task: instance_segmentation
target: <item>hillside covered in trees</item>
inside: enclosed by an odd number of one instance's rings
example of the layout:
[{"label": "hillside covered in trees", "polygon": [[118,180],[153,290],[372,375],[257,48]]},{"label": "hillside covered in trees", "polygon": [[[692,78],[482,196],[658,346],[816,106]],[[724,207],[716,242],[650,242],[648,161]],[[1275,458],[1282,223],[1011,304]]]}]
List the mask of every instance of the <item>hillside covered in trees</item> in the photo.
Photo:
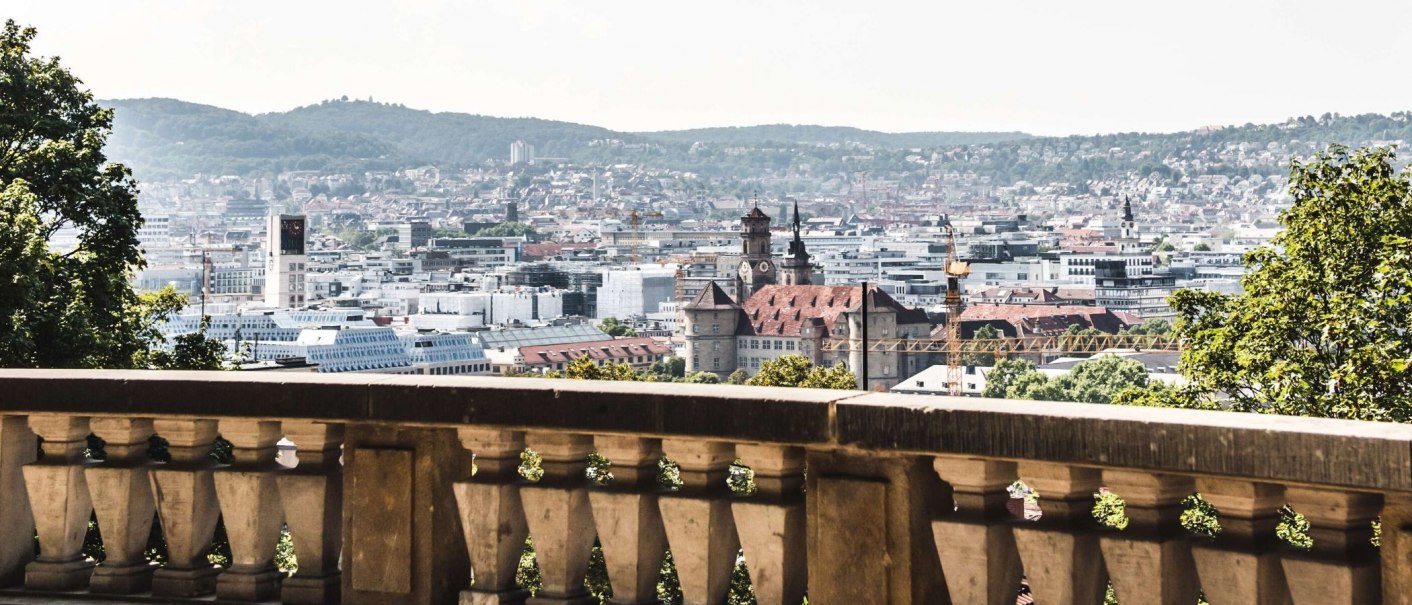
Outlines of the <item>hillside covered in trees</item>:
[{"label": "hillside covered in trees", "polygon": [[1412,141],[1412,113],[1306,116],[1275,124],[1250,124],[1175,133],[1125,133],[1091,136],[1033,137],[1020,133],[919,132],[885,133],[842,127],[775,125],[638,133],[618,132],[599,127],[531,118],[504,118],[458,113],[438,113],[370,101],[331,100],[283,112],[255,115],[168,99],[136,99],[101,102],[115,109],[115,128],[108,150],[111,158],[132,165],[139,179],[181,178],[195,174],[242,174],[299,169],[342,171],[389,169],[431,164],[452,168],[508,159],[509,144],[521,139],[535,146],[539,157],[565,158],[577,162],[632,163],[731,179],[784,178],[793,182],[863,172],[916,185],[928,175],[971,172],[997,185],[1084,182],[1124,175],[1176,182],[1186,176],[1215,175],[1285,174],[1290,158],[1310,156],[1332,142],[1355,146]]}]

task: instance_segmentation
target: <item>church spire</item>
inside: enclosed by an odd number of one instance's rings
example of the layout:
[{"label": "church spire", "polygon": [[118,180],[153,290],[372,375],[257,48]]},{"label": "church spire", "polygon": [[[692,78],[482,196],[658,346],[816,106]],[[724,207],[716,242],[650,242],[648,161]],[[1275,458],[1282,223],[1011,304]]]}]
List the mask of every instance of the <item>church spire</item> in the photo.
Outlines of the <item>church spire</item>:
[{"label": "church spire", "polygon": [[793,229],[795,242],[800,240],[800,217],[797,199],[794,203]]},{"label": "church spire", "polygon": [[1122,207],[1123,213],[1123,221],[1129,223],[1135,222],[1134,221],[1130,199],[1126,194],[1124,197],[1124,202]]}]

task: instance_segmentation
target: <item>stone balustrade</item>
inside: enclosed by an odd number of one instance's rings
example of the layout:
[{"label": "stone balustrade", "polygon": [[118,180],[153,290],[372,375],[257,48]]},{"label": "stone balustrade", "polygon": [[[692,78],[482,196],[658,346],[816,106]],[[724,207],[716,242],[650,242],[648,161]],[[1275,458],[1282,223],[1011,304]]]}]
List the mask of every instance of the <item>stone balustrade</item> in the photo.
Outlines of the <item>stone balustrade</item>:
[{"label": "stone balustrade", "polygon": [[[1194,604],[1201,594],[1213,605],[1409,603],[1412,595],[1412,426],[1213,412],[773,388],[525,379],[264,373],[0,370],[0,601],[41,602],[53,596],[226,602],[544,604],[595,602],[584,583],[595,543],[612,587],[611,604],[653,604],[664,558],[669,549],[685,604],[724,604],[741,552],[761,605],[885,603],[1014,604],[1023,581],[1039,604],[1098,604],[1110,585],[1122,603]],[[1212,539],[1183,528],[1184,500],[1195,492],[1216,509],[1222,530]],[[1275,537],[1285,505],[1307,518],[1312,547],[1299,549]],[[1123,498],[1126,528],[1100,526],[1091,511],[1100,488]],[[515,579],[527,537],[532,537],[542,588],[532,596]],[[276,544],[287,528],[300,566],[291,577],[274,567]],[[230,543],[229,564],[213,567],[206,556],[219,523]],[[102,532],[103,561],[84,556],[91,519]],[[754,472],[751,494],[727,486],[736,464]],[[165,564],[147,562],[154,523],[165,541]],[[1026,505],[1010,492],[1018,481],[1039,496]],[[589,473],[591,455],[608,460],[611,476]],[[521,468],[526,447],[540,456],[534,473]],[[210,455],[217,442],[230,443],[230,454],[219,462]],[[665,456],[676,473],[668,486],[659,472]],[[276,453],[282,439],[294,444],[292,460]],[[165,454],[153,459],[153,435],[165,440]],[[103,440],[102,456],[89,451],[91,434]],[[1374,521],[1381,519],[1380,546],[1373,545]]]}]

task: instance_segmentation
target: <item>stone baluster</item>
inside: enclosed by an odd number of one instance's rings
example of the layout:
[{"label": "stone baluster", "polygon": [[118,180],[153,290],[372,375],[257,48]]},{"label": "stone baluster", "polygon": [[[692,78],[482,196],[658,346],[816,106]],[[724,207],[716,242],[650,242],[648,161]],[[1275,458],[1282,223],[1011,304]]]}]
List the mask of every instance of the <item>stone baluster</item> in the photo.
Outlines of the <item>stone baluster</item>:
[{"label": "stone baluster", "polygon": [[279,596],[282,575],[274,565],[273,558],[284,518],[275,476],[279,466],[275,459],[277,452],[276,445],[282,435],[280,421],[234,419],[219,420],[219,433],[232,444],[232,463],[214,472],[214,482],[231,550],[231,566],[218,576],[216,593],[219,599],[238,601],[263,601]]},{"label": "stone baluster", "polygon": [[757,601],[763,605],[795,605],[802,602],[807,586],[807,524],[804,503],[804,451],[798,447],[741,444],[736,446],[736,454],[753,470],[757,492],[751,496],[732,498],[731,507],[738,535],[744,549]]},{"label": "stone baluster", "polygon": [[941,510],[931,525],[951,603],[1013,603],[1020,586],[1021,565],[1006,506],[1009,496],[1006,488],[1016,480],[1016,465],[1012,462],[941,456],[934,461],[934,467],[941,479],[951,485],[955,508]]},{"label": "stone baluster", "polygon": [[295,444],[296,467],[276,474],[276,484],[287,524],[294,545],[299,567],[293,576],[284,579],[281,588],[281,600],[285,603],[303,605],[330,605],[340,602],[340,579],[339,560],[342,544],[341,524],[342,520],[343,470],[340,460],[344,429],[343,425],[317,423],[305,421],[285,421],[283,425],[285,436]]},{"label": "stone baluster", "polygon": [[1130,524],[1126,529],[1107,531],[1100,533],[1100,545],[1111,581],[1119,599],[1136,598],[1161,605],[1188,605],[1195,602],[1199,589],[1189,542],[1179,520],[1182,510],[1180,502],[1195,490],[1191,477],[1115,469],[1105,469],[1102,476],[1108,488],[1124,499]]},{"label": "stone baluster", "polygon": [[531,432],[526,435],[526,445],[540,454],[544,473],[540,482],[523,486],[520,491],[526,517],[540,567],[543,589],[537,596],[528,600],[529,604],[590,603],[595,601],[583,585],[594,539],[592,514],[587,492],[587,457],[593,450],[592,439],[585,435]]},{"label": "stone baluster", "polygon": [[522,603],[530,595],[516,585],[515,575],[528,531],[520,494],[519,457],[525,446],[523,432],[464,427],[457,431],[463,447],[474,454],[476,473],[467,481],[456,482],[453,486],[471,565],[472,586],[460,595],[461,603],[467,605],[504,605]]},{"label": "stone baluster", "polygon": [[1042,462],[1020,461],[1017,469],[1019,477],[1038,494],[1041,518],[1035,522],[1016,523],[1013,532],[1031,592],[1037,603],[1090,605],[1101,602],[1105,587],[1105,577],[1096,524],[1092,516],[1095,494],[1101,485],[1101,472],[1097,469]]},{"label": "stone baluster", "polygon": [[44,457],[23,467],[23,472],[38,537],[39,556],[25,567],[25,588],[35,590],[77,590],[88,586],[94,563],[82,554],[84,538],[93,509],[84,470],[90,463],[85,454],[90,421],[85,417],[53,415],[33,415],[28,418],[31,429],[44,440]]},{"label": "stone baluster", "polygon": [[6,531],[0,531],[0,586],[11,586],[23,583],[25,566],[34,558],[34,523],[22,470],[24,466],[36,460],[38,447],[36,436],[30,428],[26,416],[2,416],[0,420],[0,527]]},{"label": "stone baluster", "polygon": [[729,443],[689,440],[663,440],[663,451],[679,465],[682,485],[679,491],[665,494],[658,501],[686,605],[713,605],[724,602],[729,591],[730,579],[740,546],[731,511],[730,493],[726,481],[729,466],[734,458],[734,447]]},{"label": "stone baluster", "polygon": [[154,573],[152,588],[155,597],[192,597],[210,594],[215,591],[217,574],[221,571],[209,563],[207,556],[220,513],[212,472],[216,464],[210,457],[213,441],[217,434],[216,420],[157,419],[153,422],[157,433],[168,442],[169,461],[152,467],[149,474],[169,557],[167,564]]},{"label": "stone baluster", "polygon": [[153,570],[144,553],[151,531],[155,508],[149,473],[151,461],[148,456],[149,440],[154,431],[151,418],[94,418],[91,423],[92,431],[105,442],[106,459],[103,464],[88,467],[85,472],[102,536],[105,559],[92,574],[90,589],[94,593],[125,594],[144,592],[150,589]]},{"label": "stone baluster", "polygon": [[1193,543],[1192,552],[1202,589],[1207,599],[1214,603],[1248,603],[1254,605],[1287,605],[1290,601],[1276,544],[1275,531],[1278,520],[1277,512],[1282,503],[1282,488],[1276,485],[1231,479],[1202,477],[1196,479],[1196,490],[1218,511],[1221,530],[1214,540],[1196,539]]},{"label": "stone baluster", "polygon": [[1287,549],[1282,562],[1292,601],[1295,605],[1345,605],[1382,602],[1378,551],[1371,544],[1371,521],[1377,517],[1382,505],[1382,497],[1376,494],[1307,488],[1287,487],[1285,493],[1286,502],[1297,512],[1306,516],[1310,524],[1309,536],[1313,539],[1313,548],[1306,552]]},{"label": "stone baluster", "polygon": [[589,498],[606,566],[614,593],[609,603],[626,605],[657,604],[656,589],[666,545],[666,539],[657,496],[657,462],[661,455],[660,440],[629,437],[595,436],[593,442],[599,454],[611,461],[613,478],[607,485],[595,486],[589,490]]}]

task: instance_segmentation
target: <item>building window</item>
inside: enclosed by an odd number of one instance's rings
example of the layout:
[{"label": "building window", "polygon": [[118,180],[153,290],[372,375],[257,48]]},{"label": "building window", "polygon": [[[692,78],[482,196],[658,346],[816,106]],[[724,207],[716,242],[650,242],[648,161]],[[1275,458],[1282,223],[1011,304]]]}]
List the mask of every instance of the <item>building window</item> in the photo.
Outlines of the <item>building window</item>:
[{"label": "building window", "polygon": [[717,356],[717,358],[713,358],[713,369],[715,370],[719,370],[720,368],[720,360]]}]

